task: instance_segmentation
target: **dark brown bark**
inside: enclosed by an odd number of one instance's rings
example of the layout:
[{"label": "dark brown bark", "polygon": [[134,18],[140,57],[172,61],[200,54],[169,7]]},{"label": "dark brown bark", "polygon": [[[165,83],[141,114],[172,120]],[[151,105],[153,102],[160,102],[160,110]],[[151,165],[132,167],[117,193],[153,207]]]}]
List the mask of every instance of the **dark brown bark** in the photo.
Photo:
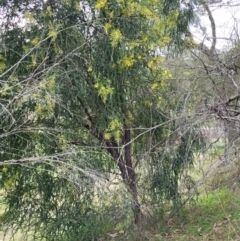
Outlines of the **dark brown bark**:
[{"label": "dark brown bark", "polygon": [[124,136],[124,148],[125,160],[127,171],[127,181],[126,179],[129,189],[129,190],[133,198],[134,204],[134,221],[137,226],[139,226],[141,222],[141,217],[142,217],[141,213],[141,209],[140,204],[138,200],[138,196],[136,183],[136,179],[135,170],[133,167],[131,152],[131,133],[130,129],[126,126],[125,125]]}]

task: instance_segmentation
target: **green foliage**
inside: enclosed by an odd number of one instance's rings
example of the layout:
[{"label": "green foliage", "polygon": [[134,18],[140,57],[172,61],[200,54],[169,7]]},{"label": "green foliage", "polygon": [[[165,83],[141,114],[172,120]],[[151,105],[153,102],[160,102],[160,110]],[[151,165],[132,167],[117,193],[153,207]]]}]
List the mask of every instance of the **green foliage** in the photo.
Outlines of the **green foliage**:
[{"label": "green foliage", "polygon": [[103,218],[99,213],[103,211],[91,205],[94,196],[93,185],[85,175],[77,173],[73,177],[61,168],[56,165],[52,167],[48,165],[35,165],[33,164],[23,168],[17,167],[10,168],[10,167],[2,169],[1,178],[5,194],[4,200],[7,205],[7,210],[1,217],[1,222],[19,226],[23,230],[32,232],[36,238],[46,238],[46,240],[89,240],[90,237],[96,237],[103,234],[106,230],[108,219],[104,217],[104,222],[100,219]]},{"label": "green foliage", "polygon": [[194,158],[194,154],[198,151],[203,147],[204,143],[201,137],[194,129],[190,132],[186,132],[186,134],[179,137],[177,140],[175,135],[169,138],[169,142],[174,141],[170,146],[175,146],[175,149],[171,148],[167,148],[161,152],[156,153],[154,159],[154,163],[151,178],[151,187],[154,191],[153,192],[154,197],[161,202],[171,201],[173,204],[173,208],[172,213],[174,214],[179,213],[182,204],[181,200],[181,196],[178,189],[179,188],[179,184],[183,171],[193,165]]}]

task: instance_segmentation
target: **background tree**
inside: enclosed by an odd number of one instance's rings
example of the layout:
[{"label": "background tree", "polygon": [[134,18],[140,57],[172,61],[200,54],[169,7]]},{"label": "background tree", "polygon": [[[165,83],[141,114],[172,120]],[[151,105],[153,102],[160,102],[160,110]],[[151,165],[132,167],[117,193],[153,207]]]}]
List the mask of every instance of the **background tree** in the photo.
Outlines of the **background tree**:
[{"label": "background tree", "polygon": [[[207,88],[209,88],[208,96],[205,96],[205,104],[210,114],[213,114],[224,124],[228,142],[227,149],[234,146],[237,147],[239,127],[238,120],[239,111],[238,108],[238,102],[239,96],[238,91],[239,87],[238,78],[238,68],[236,64],[238,57],[238,29],[233,26],[233,28],[228,30],[230,37],[224,39],[226,48],[218,49],[223,41],[220,36],[220,28],[217,33],[217,24],[212,9],[217,7],[219,4],[222,5],[226,4],[224,0],[219,3],[214,2],[206,4],[205,2],[200,5],[207,15],[211,26],[211,35],[206,36],[206,32],[204,38],[208,38],[212,44],[209,48],[205,46],[206,51],[200,47],[201,52],[195,52],[194,54],[197,62],[202,64],[202,73],[206,76],[205,79],[208,80]],[[231,8],[231,4],[227,4],[226,7]],[[235,17],[232,12],[232,18],[234,22]],[[234,1],[232,6],[236,7]],[[226,152],[232,153],[232,150]],[[231,156],[227,157],[227,159]]]},{"label": "background tree", "polygon": [[[221,171],[227,172],[232,168],[237,171],[231,174],[231,181],[227,180],[229,185],[238,179],[239,171],[238,159],[239,133],[239,122],[238,118],[239,112],[239,107],[238,103],[239,95],[239,84],[238,67],[236,67],[238,56],[238,29],[236,26],[238,19],[236,6],[234,2],[228,3],[225,1],[216,2],[204,1],[196,1],[195,9],[196,19],[195,28],[191,28],[191,35],[194,40],[192,44],[196,48],[190,48],[189,51],[185,50],[181,56],[170,55],[166,64],[172,73],[176,73],[175,87],[179,99],[188,92],[187,102],[185,102],[186,110],[185,114],[189,116],[188,120],[193,123],[199,123],[201,130],[204,134],[207,142],[208,152],[216,145],[226,150],[224,152],[216,149],[213,160],[214,162],[201,178],[200,183],[208,177]],[[229,18],[228,28],[223,30],[219,21],[219,12],[221,12],[222,6],[233,11],[231,16],[226,10],[226,18]],[[230,29],[230,21],[233,25]],[[218,157],[216,159],[216,153],[218,153]]]}]

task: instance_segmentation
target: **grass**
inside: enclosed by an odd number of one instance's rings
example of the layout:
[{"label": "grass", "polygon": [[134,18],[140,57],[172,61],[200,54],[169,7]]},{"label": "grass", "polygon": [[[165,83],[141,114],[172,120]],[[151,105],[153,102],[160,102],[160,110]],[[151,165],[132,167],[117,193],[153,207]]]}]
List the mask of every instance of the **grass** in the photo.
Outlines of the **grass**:
[{"label": "grass", "polygon": [[[184,208],[180,217],[166,218],[162,221],[160,220],[153,225],[154,222],[149,222],[148,229],[137,230],[139,229],[129,230],[120,229],[108,233],[105,238],[99,239],[102,241],[112,240],[119,241],[125,241],[129,240],[134,241],[143,241],[147,240],[152,241],[195,241],[216,241],[214,240],[223,241],[235,241],[240,240],[240,198],[239,200],[240,191],[235,192],[225,188],[200,194],[197,198],[187,205]],[[15,237],[14,241],[24,241],[31,240],[31,237],[18,233]],[[0,235],[0,240],[3,240],[3,234]],[[8,236],[4,239],[9,241],[10,236]]]},{"label": "grass", "polygon": [[[238,227],[239,222],[240,206],[239,193],[235,193],[226,189],[208,193],[202,196],[197,200],[195,204],[192,204],[185,208],[184,213],[184,220],[181,228],[179,234],[184,236],[185,240],[189,240],[194,237],[193,241],[194,240],[236,240],[236,238],[240,241],[239,233],[240,229]],[[181,240],[179,236],[177,239],[171,239],[174,240]],[[170,232],[175,230],[170,229]]]},{"label": "grass", "polygon": [[239,198],[240,192],[236,192],[226,189],[214,191],[201,194],[198,199],[191,203],[183,209],[181,217],[167,218],[162,222],[160,227],[155,226],[145,231],[141,231],[137,230],[133,231],[129,231],[124,234],[115,233],[114,237],[109,236],[109,238],[103,240],[136,240],[143,241],[147,240],[152,241],[195,241],[193,240],[200,241],[235,241],[240,240],[240,200]]}]

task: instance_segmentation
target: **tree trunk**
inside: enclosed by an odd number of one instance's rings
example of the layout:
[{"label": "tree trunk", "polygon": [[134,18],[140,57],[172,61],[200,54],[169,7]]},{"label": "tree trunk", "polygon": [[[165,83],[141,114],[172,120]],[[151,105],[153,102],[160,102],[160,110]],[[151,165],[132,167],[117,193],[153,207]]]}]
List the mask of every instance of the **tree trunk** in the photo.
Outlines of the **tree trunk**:
[{"label": "tree trunk", "polygon": [[225,127],[227,142],[225,153],[225,157],[227,162],[234,159],[239,159],[240,140],[239,136],[240,130],[240,123],[238,122],[225,122]]},{"label": "tree trunk", "polygon": [[138,199],[138,195],[136,183],[136,179],[135,170],[133,166],[131,152],[131,131],[125,125],[124,136],[124,146],[125,162],[127,174],[127,178],[126,183],[127,181],[127,187],[128,187],[133,199],[134,205],[134,221],[137,226],[139,226],[141,222],[141,217],[142,217],[140,204]]},{"label": "tree trunk", "polygon": [[[102,141],[103,139],[105,142],[106,146],[106,150],[112,157],[115,161],[120,171],[121,175],[122,178],[125,183],[127,188],[131,195],[133,199],[134,204],[133,208],[134,216],[134,222],[138,228],[140,226],[142,215],[141,211],[141,207],[138,199],[138,195],[136,183],[136,179],[135,170],[133,166],[131,152],[131,133],[130,129],[126,126],[125,125],[124,131],[124,135],[123,139],[124,147],[123,146],[124,151],[124,155],[121,155],[119,151],[118,150],[118,146],[115,140],[113,139],[112,139],[108,141],[104,140],[103,135],[104,134],[100,134],[97,130],[92,130],[90,126],[86,125],[85,127],[89,130],[90,130],[92,135],[98,139]],[[88,115],[89,119],[92,124],[92,119],[90,115],[86,110],[85,111]]]}]

